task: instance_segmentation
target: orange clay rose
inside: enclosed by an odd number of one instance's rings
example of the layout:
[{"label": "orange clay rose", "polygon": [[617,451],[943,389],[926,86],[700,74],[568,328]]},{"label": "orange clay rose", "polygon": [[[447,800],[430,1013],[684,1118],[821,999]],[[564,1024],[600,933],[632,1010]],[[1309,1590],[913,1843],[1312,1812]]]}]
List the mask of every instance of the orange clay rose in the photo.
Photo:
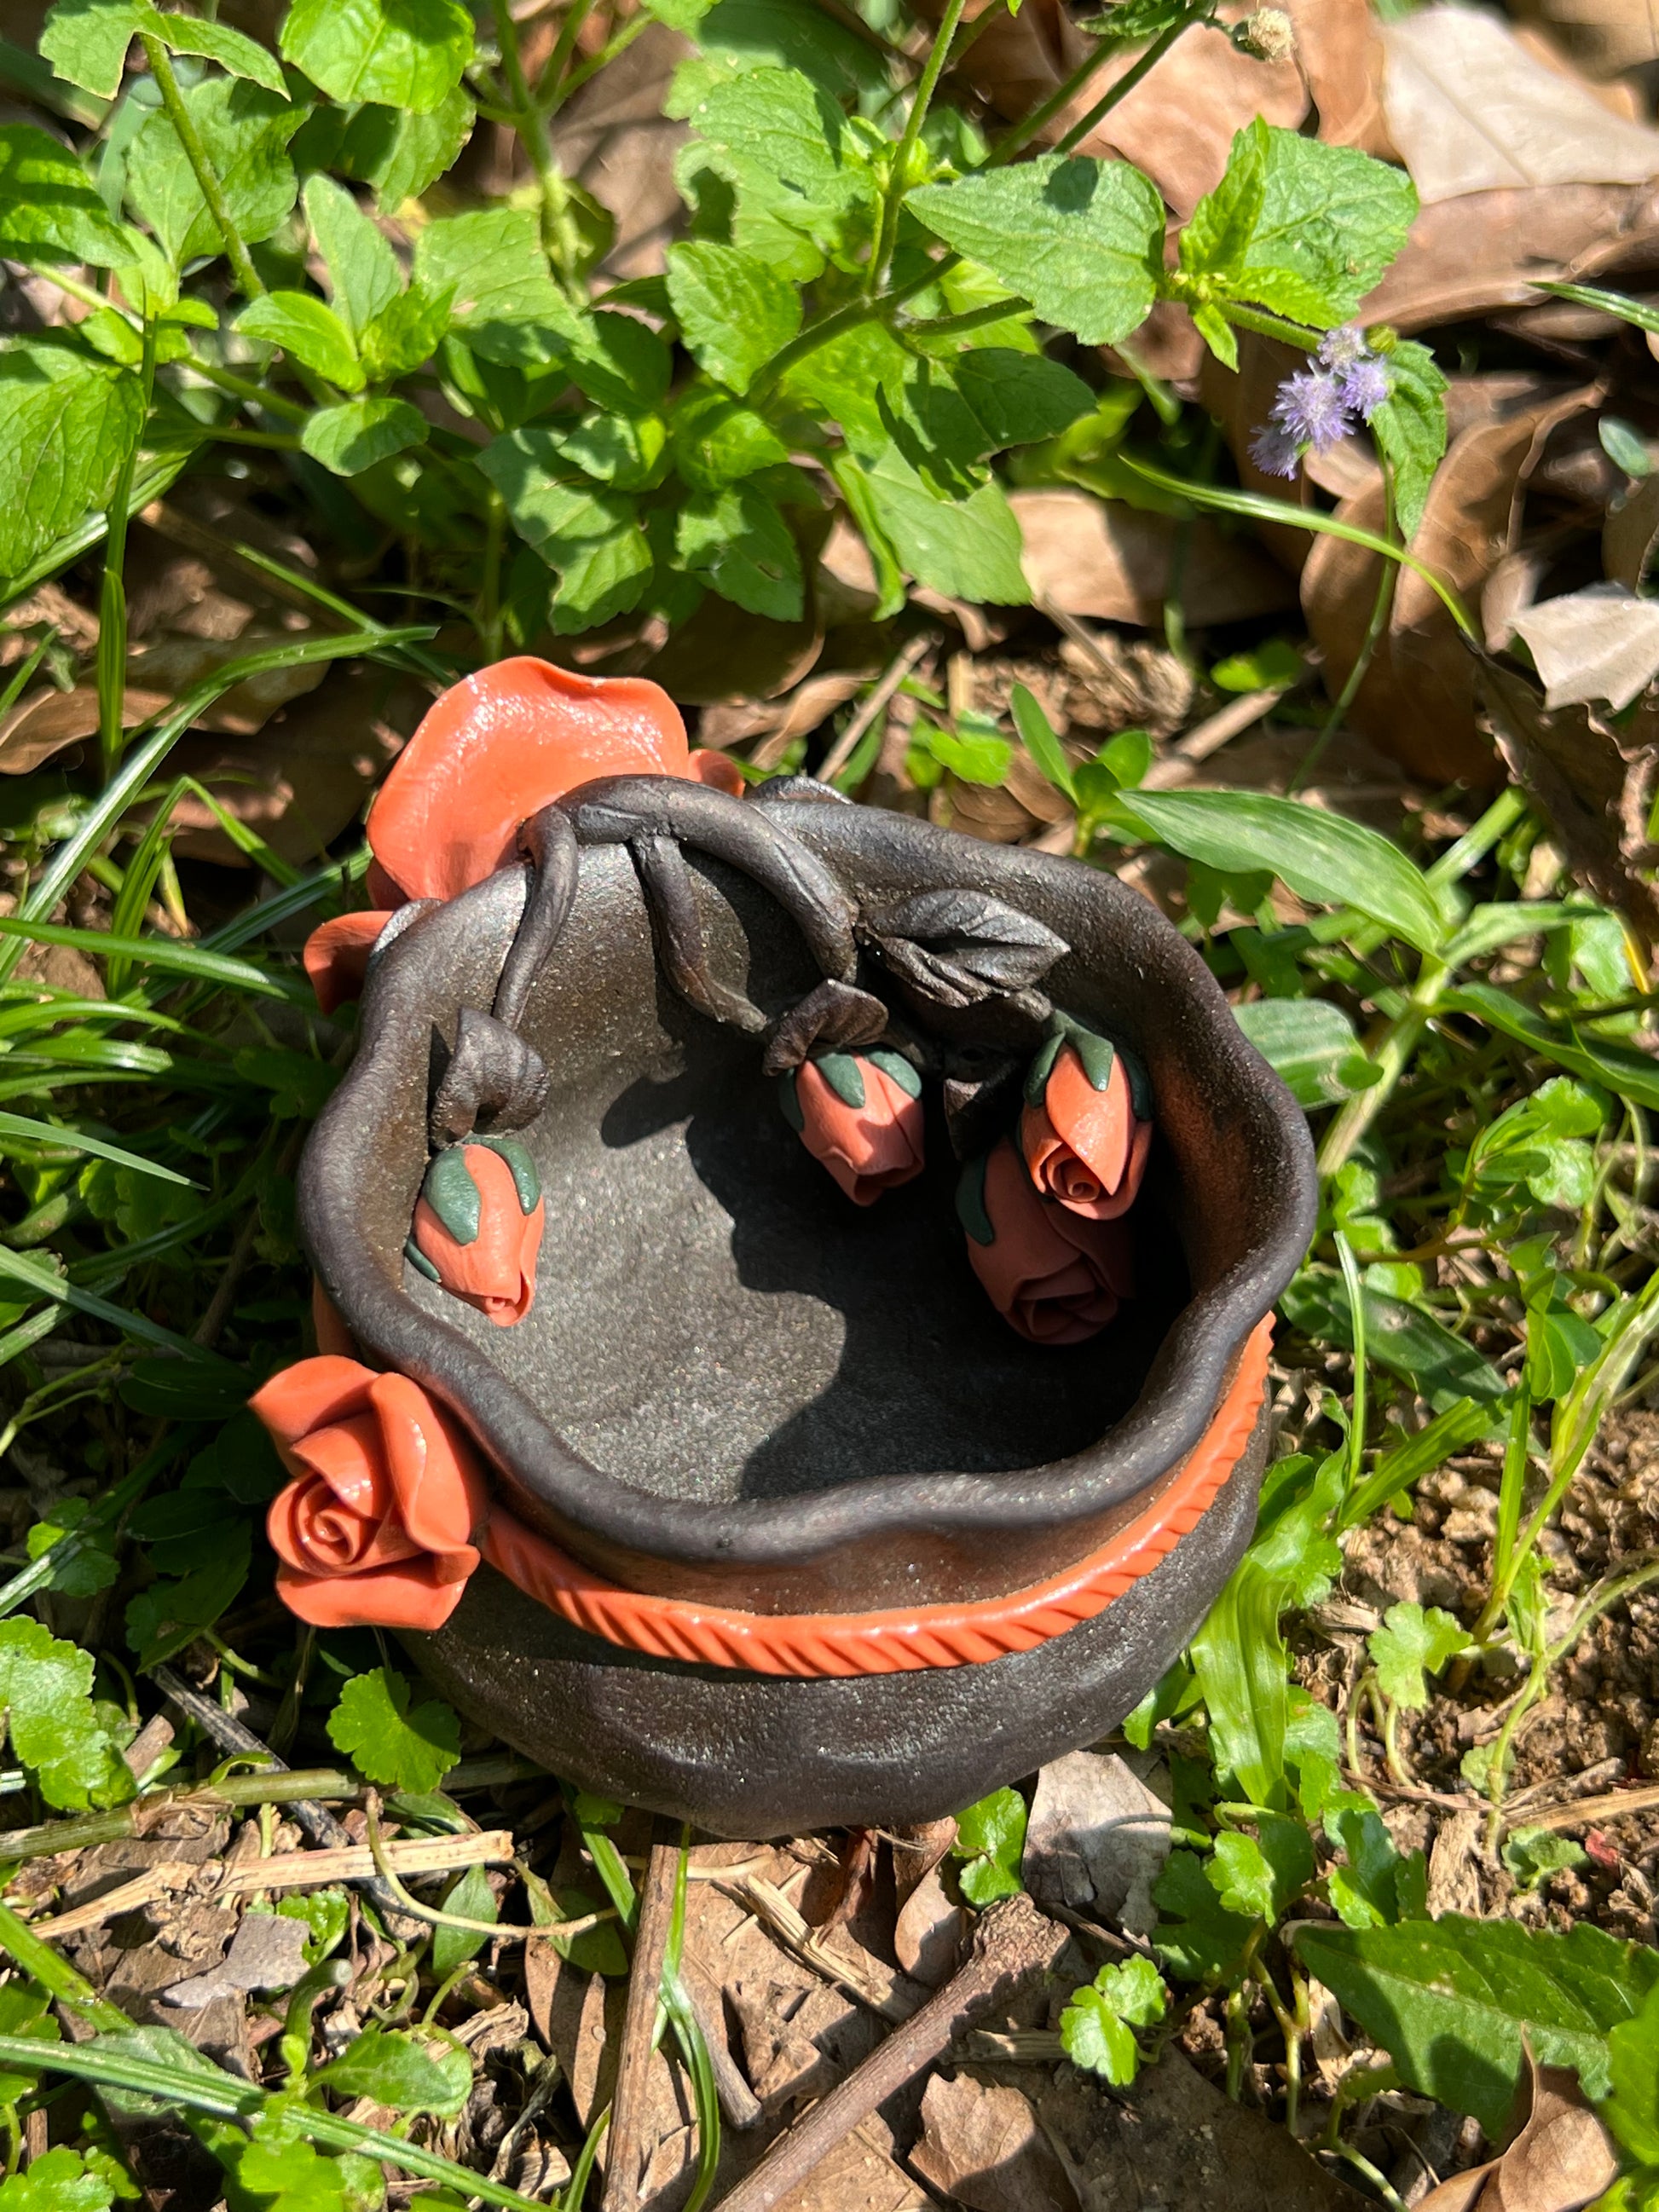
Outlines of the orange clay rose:
[{"label": "orange clay rose", "polygon": [[367,885],[374,907],[324,924],[307,942],[304,963],[325,1012],[360,994],[369,950],[393,909],[411,898],[454,896],[514,859],[520,825],[564,793],[595,778],[622,775],[665,775],[690,778],[735,794],[744,787],[739,769],[716,751],[690,751],[680,713],[661,688],[644,679],[592,678],[526,656],[514,656],[479,671],[441,694],[395,763],[370,808],[367,832],[374,857]]},{"label": "orange clay rose", "polygon": [[448,1620],[481,1557],[471,1539],[488,1514],[488,1492],[476,1455],[453,1418],[411,1380],[397,1373],[378,1374],[353,1359],[325,1355],[303,1360],[272,1377],[249,1401],[294,1478],[268,1510],[267,1533],[279,1559],[277,1593],[298,1618],[321,1628],[362,1626],[434,1631]]},{"label": "orange clay rose", "polygon": [[460,1144],[439,1153],[427,1174],[405,1254],[419,1270],[478,1310],[495,1326],[510,1327],[523,1319],[533,1302],[536,1264],[544,1223],[545,1206],[534,1164],[524,1146],[510,1137]]},{"label": "orange clay rose", "polygon": [[784,1111],[809,1150],[854,1203],[868,1206],[885,1190],[914,1179],[924,1166],[924,1120],[918,1074],[899,1054],[883,1051],[869,1054],[829,1053],[806,1061],[781,1079]]},{"label": "orange clay rose", "polygon": [[965,1173],[957,1206],[968,1233],[968,1259],[994,1304],[1018,1333],[1036,1344],[1066,1346],[1085,1341],[1108,1325],[1134,1287],[1128,1233],[1123,1224],[1090,1219],[1038,1195],[1011,1139],[1004,1139],[982,1164],[976,1164]]},{"label": "orange clay rose", "polygon": [[1034,1065],[1020,1126],[1020,1148],[1036,1190],[1077,1215],[1096,1221],[1111,1220],[1127,1211],[1139,1191],[1150,1149],[1152,1123],[1135,1115],[1133,1083],[1124,1054],[1103,1039],[1082,1033],[1082,1047],[1069,1039],[1043,1052]]}]

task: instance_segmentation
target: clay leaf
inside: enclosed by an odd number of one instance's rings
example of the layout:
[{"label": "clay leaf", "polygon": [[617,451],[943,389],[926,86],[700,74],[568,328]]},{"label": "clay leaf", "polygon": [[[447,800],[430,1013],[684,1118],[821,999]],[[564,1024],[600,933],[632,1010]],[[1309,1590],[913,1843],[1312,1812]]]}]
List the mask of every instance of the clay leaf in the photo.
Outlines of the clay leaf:
[{"label": "clay leaf", "polygon": [[1018,993],[1033,986],[1069,947],[1042,923],[984,894],[965,889],[922,893],[870,920],[867,933],[889,967],[924,995],[948,1006],[961,1008],[1000,994]]},{"label": "clay leaf", "polygon": [[1604,699],[1617,711],[1629,705],[1659,672],[1659,603],[1638,599],[1621,584],[1603,584],[1544,601],[1513,618],[1513,629],[1525,642],[1545,683],[1547,708]]}]

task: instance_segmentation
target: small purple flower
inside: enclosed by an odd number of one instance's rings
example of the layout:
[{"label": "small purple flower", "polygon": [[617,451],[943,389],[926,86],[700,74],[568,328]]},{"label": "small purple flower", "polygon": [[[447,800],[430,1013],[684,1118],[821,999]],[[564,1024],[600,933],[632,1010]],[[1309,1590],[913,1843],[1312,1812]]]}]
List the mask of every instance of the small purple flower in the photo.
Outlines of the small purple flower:
[{"label": "small purple flower", "polygon": [[1336,378],[1320,370],[1296,372],[1283,381],[1269,413],[1288,436],[1319,453],[1331,447],[1347,434],[1352,426],[1343,391]]},{"label": "small purple flower", "polygon": [[1320,366],[1327,369],[1340,371],[1370,357],[1362,327],[1356,323],[1349,323],[1327,332],[1317,348],[1316,357]]},{"label": "small purple flower", "polygon": [[1250,459],[1263,473],[1288,479],[1295,477],[1299,462],[1299,447],[1295,438],[1276,423],[1261,427],[1255,432],[1249,447]]},{"label": "small purple flower", "polygon": [[1344,404],[1367,422],[1390,396],[1391,380],[1386,362],[1370,356],[1355,361],[1340,372],[1338,381]]}]

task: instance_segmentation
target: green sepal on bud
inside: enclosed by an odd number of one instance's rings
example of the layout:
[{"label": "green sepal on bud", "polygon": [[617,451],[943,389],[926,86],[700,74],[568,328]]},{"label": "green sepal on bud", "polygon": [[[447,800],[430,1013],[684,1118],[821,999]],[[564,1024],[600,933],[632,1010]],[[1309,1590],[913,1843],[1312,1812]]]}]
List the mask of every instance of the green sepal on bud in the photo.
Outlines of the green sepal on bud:
[{"label": "green sepal on bud", "polygon": [[988,1154],[967,1164],[958,1181],[955,1196],[956,1212],[967,1235],[980,1245],[988,1247],[995,1242],[995,1231],[985,1204],[985,1188]]}]

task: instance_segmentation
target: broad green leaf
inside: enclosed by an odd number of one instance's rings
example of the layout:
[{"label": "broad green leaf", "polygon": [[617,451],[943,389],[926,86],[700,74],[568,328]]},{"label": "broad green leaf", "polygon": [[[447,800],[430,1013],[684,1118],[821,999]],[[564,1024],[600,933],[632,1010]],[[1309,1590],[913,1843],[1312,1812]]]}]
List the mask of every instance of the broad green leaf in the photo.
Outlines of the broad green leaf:
[{"label": "broad green leaf", "polygon": [[780,276],[806,282],[821,271],[826,249],[836,241],[842,222],[870,188],[868,171],[851,158],[845,120],[838,106],[805,76],[791,70],[758,69],[712,87],[690,112],[694,136],[681,154],[676,172],[684,191],[693,192],[699,173],[713,170],[736,194],[732,243],[770,264]]},{"label": "broad green leaf", "polygon": [[399,1789],[420,1791],[434,1789],[459,1756],[459,1722],[450,1706],[432,1699],[410,1711],[409,1684],[400,1674],[385,1667],[349,1679],[326,1726],[331,1741],[369,1781]]},{"label": "broad green leaf", "polygon": [[1368,1646],[1383,1694],[1407,1710],[1423,1711],[1430,1701],[1426,1677],[1438,1674],[1451,1657],[1469,1647],[1471,1638],[1460,1622],[1440,1608],[1398,1602],[1388,1608],[1383,1625],[1369,1636]]},{"label": "broad green leaf", "polygon": [[306,219],[328,270],[334,311],[354,340],[361,341],[368,327],[401,295],[402,279],[396,255],[378,226],[362,213],[349,192],[332,179],[321,173],[307,177],[302,195]]},{"label": "broad green leaf", "polygon": [[1651,1108],[1659,1106],[1659,1064],[1641,1050],[1611,1041],[1589,1036],[1552,1024],[1511,994],[1488,984],[1470,981],[1445,994],[1441,1003],[1449,1010],[1472,1014],[1489,1026],[1526,1044],[1558,1066],[1591,1082],[1600,1084],[1631,1103]]},{"label": "broad green leaf", "polygon": [[499,207],[436,220],[422,228],[416,243],[413,278],[431,295],[451,292],[453,319],[469,346],[485,360],[533,369],[565,357],[583,336],[587,325],[552,279],[534,214],[528,210]]},{"label": "broad green leaf", "polygon": [[1153,1947],[1171,1972],[1185,1981],[1218,1982],[1231,1978],[1244,1948],[1256,1933],[1255,1919],[1225,1911],[1206,1876],[1205,1863],[1191,1850],[1172,1850],[1152,1891],[1161,1914],[1153,1936]]},{"label": "broad green leaf", "polygon": [[1565,1935],[1532,1931],[1512,1920],[1481,1921],[1446,1915],[1359,1931],[1304,1923],[1293,1940],[1298,1958],[1390,2055],[1407,2087],[1475,2118],[1491,2137],[1500,2140],[1523,2066],[1523,2036],[1540,2065],[1574,2066],[1589,2098],[1605,2097],[1612,2085],[1610,2036],[1643,2012],[1659,1981],[1659,1952],[1638,1944],[1623,1944],[1584,1921]]},{"label": "broad green leaf", "polygon": [[694,387],[675,406],[669,428],[675,466],[684,483],[696,489],[713,490],[769,466],[787,463],[788,453],[781,440],[763,418],[720,390]]},{"label": "broad green leaf", "polygon": [[665,401],[671,380],[672,358],[666,343],[646,324],[625,313],[601,310],[585,320],[570,349],[570,376],[585,395],[598,406],[632,415],[655,412]]},{"label": "broad green leaf", "polygon": [[118,471],[141,427],[142,396],[137,377],[54,335],[14,340],[0,350],[0,480],[7,488],[0,509],[0,579],[15,578],[108,497]]},{"label": "broad green leaf", "polygon": [[1027,1803],[1017,1790],[1002,1787],[957,1814],[957,1833],[951,1854],[959,1863],[959,1879],[963,1896],[974,1905],[982,1907],[999,1897],[1017,1894],[1024,1887],[1020,1873],[1028,1818]]},{"label": "broad green leaf", "polygon": [[1659,1990],[1650,1991],[1638,2016],[1613,2028],[1608,2041],[1612,2096],[1601,2109],[1601,2117],[1632,2157],[1646,2166],[1659,2166]]},{"label": "broad green leaf", "polygon": [[1415,190],[1404,171],[1351,149],[1334,147],[1257,119],[1236,136],[1222,183],[1194,210],[1182,242],[1181,270],[1237,298],[1250,300],[1317,328],[1341,322],[1352,314],[1403,246],[1418,205]]},{"label": "broad green leaf", "polygon": [[57,0],[48,14],[39,40],[39,51],[59,76],[104,99],[113,98],[120,86],[127,50],[136,33],[138,10],[132,0]]},{"label": "broad green leaf", "polygon": [[1149,834],[1176,850],[1219,869],[1268,868],[1302,897],[1334,907],[1352,906],[1421,951],[1432,951],[1448,932],[1432,891],[1405,854],[1379,833],[1349,819],[1299,802],[1264,794],[1226,792],[1137,793],[1124,794],[1122,807]]},{"label": "broad green leaf", "polygon": [[[52,2043],[61,2040],[58,2022],[48,2012],[49,1998],[43,1993],[15,1980],[0,1988],[0,2034]],[[35,2077],[19,2072],[0,2071],[0,2106],[14,2106],[35,2086]],[[6,2212],[5,2187],[0,2185],[0,2212]],[[31,2170],[39,2173],[45,2160],[34,2160]]]},{"label": "broad green leaf", "polygon": [[[258,243],[270,236],[294,208],[298,182],[285,147],[302,119],[303,110],[266,89],[242,80],[212,79],[185,91],[184,100],[223,187],[227,206],[245,242]],[[218,228],[202,197],[192,167],[168,117],[158,109],[145,123],[131,148],[126,167],[127,198],[175,265],[223,250]]]},{"label": "broad green leaf", "polygon": [[331,308],[313,295],[295,291],[271,291],[251,301],[237,316],[234,326],[242,335],[281,347],[288,354],[349,392],[361,391],[365,380],[350,331]]},{"label": "broad green leaf", "polygon": [[68,1811],[122,1802],[134,1795],[135,1781],[93,1704],[93,1656],[72,1644],[53,1638],[41,1623],[15,1616],[0,1622],[0,1704],[5,1710],[12,1748],[20,1764],[32,1773],[46,1803]]},{"label": "broad green leaf", "polygon": [[124,1617],[127,1639],[142,1668],[161,1663],[219,1619],[239,1595],[246,1581],[251,1559],[251,1539],[247,1522],[233,1520],[222,1525],[221,1540],[210,1560],[177,1579],[160,1578],[129,1602]]},{"label": "broad green leaf", "polygon": [[423,115],[369,103],[359,108],[349,124],[342,144],[342,168],[374,187],[380,212],[395,216],[406,201],[421,197],[453,163],[470,137],[477,111],[465,90],[458,86],[435,109]]},{"label": "broad green leaf", "polygon": [[953,731],[927,727],[921,736],[933,758],[962,781],[990,787],[1000,787],[1006,782],[1013,757],[1013,746],[992,726],[975,727],[971,724],[984,718],[963,716]]},{"label": "broad green leaf", "polygon": [[209,2123],[202,2130],[204,2141],[221,2160],[229,2183],[226,2202],[238,2212],[373,2212],[384,2203],[384,2184],[374,2166],[358,2154],[333,2155],[319,2151],[307,2132],[304,2106],[272,2100],[258,2112],[248,2131],[222,2122]]},{"label": "broad green leaf", "polygon": [[1298,1104],[1308,1109],[1321,1107],[1351,1095],[1356,1086],[1346,1077],[1360,1046],[1351,1017],[1330,1000],[1313,999],[1264,999],[1233,1008],[1239,1028],[1287,1085]]},{"label": "broad green leaf", "polygon": [[1328,1838],[1344,1852],[1346,1864],[1332,1869],[1327,1883],[1330,1901],[1346,1926],[1358,1930],[1425,1917],[1425,1866],[1420,1850],[1402,1856],[1370,1802],[1355,1792],[1341,1791],[1327,1802],[1321,1815]]},{"label": "broad green leaf", "polygon": [[430,431],[425,417],[410,402],[390,397],[368,397],[319,410],[307,417],[301,435],[304,450],[335,474],[351,477],[398,453],[426,443]]},{"label": "broad green leaf", "polygon": [[131,259],[131,240],[114,222],[78,160],[53,137],[30,124],[13,123],[0,126],[0,255],[24,262],[47,260],[118,267]]},{"label": "broad green leaf", "polygon": [[[495,1898],[484,1868],[478,1866],[466,1869],[446,1896],[441,1909],[460,1918],[494,1923],[499,1918]],[[430,1953],[432,1972],[441,1980],[477,1954],[489,1937],[478,1931],[441,1925],[434,1928]]]},{"label": "broad green leaf", "polygon": [[1052,155],[1016,166],[979,172],[910,193],[907,209],[949,245],[989,269],[1015,294],[1030,300],[1041,316],[1091,344],[1115,343],[1142,324],[1156,299],[1162,267],[1164,216],[1162,200],[1149,180],[1127,163]]},{"label": "broad green leaf", "polygon": [[1125,2087],[1134,2080],[1141,2057],[1131,2025],[1152,2025],[1162,2018],[1167,2005],[1167,1990],[1152,1961],[1140,1957],[1103,1966],[1092,1984],[1076,1990],[1061,2014],[1060,2033],[1064,2049],[1077,2066],[1101,2075],[1114,2086]]},{"label": "broad green leaf", "polygon": [[689,350],[708,374],[741,395],[755,376],[799,330],[802,311],[799,289],[763,261],[729,246],[695,241],[672,247],[666,259],[669,297]]},{"label": "broad green leaf", "polygon": [[479,457],[478,465],[501,495],[517,532],[561,577],[555,605],[556,626],[572,634],[596,625],[637,605],[653,570],[653,556],[631,498],[570,480],[574,473],[559,447],[559,434],[538,426],[498,437]]},{"label": "broad green leaf", "polygon": [[972,459],[983,459],[1006,448],[1055,436],[1095,407],[1095,396],[1079,377],[1057,362],[1003,347],[977,347],[957,356],[950,365],[956,389],[981,429]]},{"label": "broad green leaf", "polygon": [[[1473,1346],[1456,1337],[1424,1306],[1397,1298],[1366,1282],[1362,1287],[1368,1354],[1373,1363],[1407,1379],[1439,1413],[1465,1396],[1478,1401],[1495,1401],[1505,1396],[1504,1378]],[[1331,1343],[1352,1349],[1352,1327],[1340,1279],[1333,1269],[1305,1267],[1283,1296],[1282,1310],[1296,1327]]]},{"label": "broad green leaf", "polygon": [[370,2024],[350,2043],[341,2057],[312,2074],[312,2081],[331,2087],[344,2098],[365,2097],[401,2112],[427,2112],[450,2117],[459,2112],[472,2085],[472,2063],[469,2052],[456,2045],[428,2045],[409,2033]]},{"label": "broad green leaf", "polygon": [[251,38],[224,23],[157,9],[141,10],[140,27],[160,36],[171,52],[210,59],[232,76],[255,82],[287,100],[288,85],[277,59]]},{"label": "broad green leaf", "polygon": [[280,33],[281,54],[343,106],[367,100],[420,114],[433,112],[454,92],[473,54],[474,33],[471,14],[459,0],[293,0]]},{"label": "broad green leaf", "polygon": [[842,426],[853,453],[866,465],[890,446],[892,414],[904,410],[904,382],[914,368],[913,360],[882,324],[866,322],[813,349],[788,372],[778,387],[777,402],[783,406],[803,405],[814,413],[823,412]]},{"label": "broad green leaf", "polygon": [[719,0],[696,23],[696,40],[703,61],[684,65],[677,78],[667,112],[684,116],[691,104],[680,96],[683,88],[696,95],[720,76],[765,68],[799,70],[838,101],[857,93],[885,91],[889,81],[883,55],[847,26],[807,0]]},{"label": "broad green leaf", "polygon": [[1018,525],[999,484],[988,483],[962,501],[938,497],[896,446],[889,446],[866,465],[864,472],[874,512],[901,564],[921,583],[947,596],[977,603],[1021,605],[1030,602],[1030,590],[1020,562],[1021,543]]},{"label": "broad green leaf", "polygon": [[1257,1835],[1225,1831],[1218,1835],[1206,1873],[1225,1911],[1276,1923],[1316,1876],[1316,1866],[1311,1840],[1304,1822],[1298,1818],[1264,1812],[1259,1816]]},{"label": "broad green leaf", "polygon": [[9,2176],[0,2186],[0,2212],[108,2212],[115,2199],[107,2160],[100,2160],[94,2152],[89,2159],[76,2149],[59,2145],[34,2158],[25,2171]]},{"label": "broad green leaf", "polygon": [[362,334],[361,353],[364,369],[371,382],[389,382],[410,374],[430,358],[450,325],[451,302],[447,293],[432,294],[417,283],[388,301]]},{"label": "broad green leaf", "polygon": [[574,430],[552,432],[551,447],[576,471],[623,492],[654,487],[665,472],[664,455],[667,439],[666,427],[659,416],[634,416],[598,412],[585,417]]},{"label": "broad green leaf", "polygon": [[799,554],[793,536],[775,508],[755,485],[744,481],[717,491],[694,495],[680,511],[676,522],[676,556],[689,571],[702,576],[723,597],[754,613],[787,623],[800,619],[804,599]]},{"label": "broad green leaf", "polygon": [[1404,540],[1409,543],[1421,521],[1433,477],[1447,446],[1447,422],[1444,397],[1448,382],[1426,348],[1413,341],[1397,341],[1386,357],[1391,384],[1390,396],[1371,416],[1369,426],[1392,471],[1396,520]]},{"label": "broad green leaf", "polygon": [[[118,1577],[119,1565],[111,1547],[112,1531],[95,1526],[74,1546],[66,1546],[51,1565],[46,1587],[71,1596],[88,1596],[112,1586]],[[31,1562],[40,1559],[81,1527],[90,1510],[90,1502],[83,1498],[61,1500],[49,1516],[38,1522],[27,1531],[27,1551]]]},{"label": "broad green leaf", "polygon": [[1278,1628],[1280,1590],[1261,1567],[1247,1559],[1237,1568],[1192,1643],[1189,1655],[1210,1723],[1211,1745],[1218,1777],[1230,1778],[1236,1793],[1261,1808],[1278,1807],[1285,1802],[1284,1749],[1287,1716],[1286,1693],[1287,1654]]}]

